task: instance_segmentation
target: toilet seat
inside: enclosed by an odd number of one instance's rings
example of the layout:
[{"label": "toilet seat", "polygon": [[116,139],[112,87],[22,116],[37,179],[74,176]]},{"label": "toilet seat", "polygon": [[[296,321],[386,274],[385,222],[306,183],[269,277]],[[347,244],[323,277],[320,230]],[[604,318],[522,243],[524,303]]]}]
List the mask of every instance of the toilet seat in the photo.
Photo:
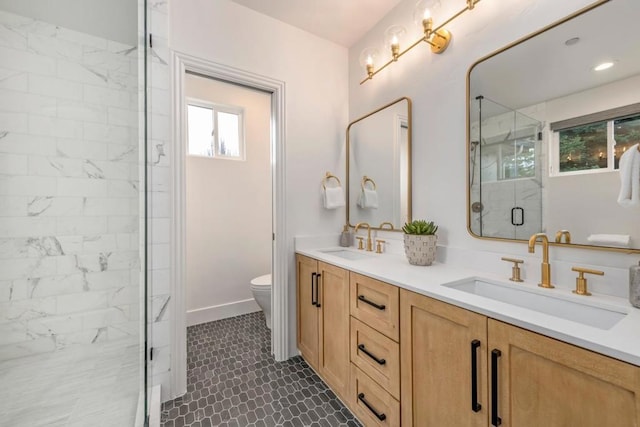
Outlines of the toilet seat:
[{"label": "toilet seat", "polygon": [[255,288],[259,289],[264,288],[270,288],[271,286],[271,274],[267,274],[255,278],[250,281],[251,285],[251,288]]}]

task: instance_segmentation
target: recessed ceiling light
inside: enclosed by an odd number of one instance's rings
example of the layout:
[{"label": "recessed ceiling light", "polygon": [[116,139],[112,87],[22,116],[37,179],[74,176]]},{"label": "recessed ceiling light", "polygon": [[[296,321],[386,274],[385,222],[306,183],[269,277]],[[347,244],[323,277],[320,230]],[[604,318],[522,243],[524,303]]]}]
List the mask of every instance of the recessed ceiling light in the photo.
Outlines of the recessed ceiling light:
[{"label": "recessed ceiling light", "polygon": [[604,62],[594,67],[595,72],[596,71],[600,71],[605,70],[610,68],[615,64],[612,62]]},{"label": "recessed ceiling light", "polygon": [[577,44],[580,40],[580,38],[578,37],[572,37],[574,38],[567,39],[564,44],[567,46],[571,46]]}]

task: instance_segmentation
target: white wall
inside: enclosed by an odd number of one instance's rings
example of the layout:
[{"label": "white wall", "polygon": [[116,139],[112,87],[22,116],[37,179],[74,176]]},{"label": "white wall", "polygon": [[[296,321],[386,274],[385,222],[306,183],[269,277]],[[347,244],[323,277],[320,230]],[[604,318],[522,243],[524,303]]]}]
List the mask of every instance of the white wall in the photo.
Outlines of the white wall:
[{"label": "white wall", "polygon": [[[401,96],[409,96],[413,101],[413,217],[435,220],[441,227],[439,231],[439,244],[455,248],[495,253],[496,270],[508,274],[508,266],[500,265],[499,256],[506,254],[528,257],[526,244],[496,242],[473,238],[466,230],[467,209],[466,204],[466,77],[469,67],[480,58],[591,3],[591,0],[570,0],[559,2],[552,0],[484,1],[452,23],[448,28],[454,36],[447,51],[440,55],[431,54],[426,45],[417,47],[363,85],[358,84],[366,74],[357,60],[361,50],[369,46],[379,46],[384,30],[393,24],[404,25],[417,40],[420,31],[412,22],[414,0],[404,0],[361,40],[349,49],[349,117],[355,119],[373,108]],[[636,261],[637,257],[613,253],[563,248],[552,248],[551,253],[552,260],[561,260],[582,265],[617,267],[622,278],[623,268]],[[435,25],[464,6],[464,2],[446,1],[434,17]],[[539,264],[532,262],[524,267],[530,270],[533,277],[539,275]],[[553,277],[566,274],[565,269],[554,266]],[[624,294],[625,281],[616,285],[620,294]],[[561,278],[562,282],[572,287],[571,279]]]},{"label": "white wall", "polygon": [[138,45],[138,0],[132,0],[43,0],[0,0],[0,9],[92,35],[132,45]]},{"label": "white wall", "polygon": [[210,321],[258,310],[249,287],[252,278],[271,272],[271,214],[270,109],[271,97],[268,93],[187,73],[185,81],[185,96],[214,103],[244,108],[245,132],[245,161],[240,161],[191,156],[186,157],[186,215],[187,223],[186,268],[187,282],[186,289],[187,321],[189,325]]},{"label": "white wall", "polygon": [[211,61],[245,70],[285,82],[286,142],[286,232],[289,250],[289,274],[290,350],[295,355],[295,273],[293,237],[297,235],[313,235],[339,232],[345,219],[345,208],[329,211],[322,209],[320,188],[324,174],[328,169],[344,180],[345,138],[348,108],[348,54],[347,49],[226,0],[178,0],[165,3],[152,4],[151,26],[154,37],[154,49],[151,76],[151,207],[151,237],[150,241],[152,310],[152,336],[154,355],[158,355],[152,366],[153,384],[162,384],[162,400],[173,397],[169,379],[169,330],[173,314],[168,310],[170,266],[169,226],[171,218],[169,165],[173,147],[167,136],[170,132],[170,119],[168,75],[169,50],[166,43],[172,49]]}]

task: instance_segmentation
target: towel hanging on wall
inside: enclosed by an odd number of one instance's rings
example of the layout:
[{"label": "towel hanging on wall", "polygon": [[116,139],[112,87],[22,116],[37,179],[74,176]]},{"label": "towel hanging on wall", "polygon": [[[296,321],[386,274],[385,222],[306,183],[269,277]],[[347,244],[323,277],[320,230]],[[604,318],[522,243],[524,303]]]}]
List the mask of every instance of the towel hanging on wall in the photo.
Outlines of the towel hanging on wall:
[{"label": "towel hanging on wall", "polygon": [[627,207],[640,206],[640,144],[637,144],[627,149],[620,159],[619,168],[621,183],[620,193],[617,200],[620,205]]},{"label": "towel hanging on wall", "polygon": [[[375,181],[369,177],[365,175],[362,179],[361,184],[361,192],[357,204],[360,208],[365,209],[378,209],[378,200],[377,187]],[[367,188],[367,184],[370,184],[370,188]]]},{"label": "towel hanging on wall", "polygon": [[[325,177],[322,182],[323,196],[323,205],[325,209],[336,209],[340,207],[345,206],[345,197],[344,192],[339,179],[334,175],[327,171]],[[337,186],[333,187],[328,187],[327,184],[330,179],[337,181]]]}]

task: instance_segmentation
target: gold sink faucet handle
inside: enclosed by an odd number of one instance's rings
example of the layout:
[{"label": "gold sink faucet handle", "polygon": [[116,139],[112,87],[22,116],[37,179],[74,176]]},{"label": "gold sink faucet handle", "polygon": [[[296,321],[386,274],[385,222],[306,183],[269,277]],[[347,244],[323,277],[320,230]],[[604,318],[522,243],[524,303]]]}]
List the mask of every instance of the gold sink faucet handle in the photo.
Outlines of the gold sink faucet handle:
[{"label": "gold sink faucet handle", "polygon": [[565,243],[570,245],[571,241],[571,235],[569,231],[570,230],[564,230],[564,229],[556,232],[555,238],[555,242],[558,243],[562,243],[562,238],[564,235],[565,239]]},{"label": "gold sink faucet handle", "polygon": [[383,253],[383,245],[385,242],[385,240],[380,239],[376,239],[376,253],[380,254]]},{"label": "gold sink faucet handle", "polygon": [[572,267],[572,271],[578,272],[578,276],[576,279],[576,289],[572,292],[579,295],[589,296],[592,295],[587,288],[587,280],[584,276],[585,273],[603,276],[604,272],[603,271],[584,268],[576,267]]},{"label": "gold sink faucet handle", "polygon": [[356,238],[358,241],[358,248],[359,250],[363,250],[364,248],[364,242],[363,244],[364,237],[358,236],[356,236]]},{"label": "gold sink faucet handle", "polygon": [[523,263],[524,261],[520,259],[511,258],[507,257],[502,257],[501,260],[514,263],[513,264],[512,271],[512,275],[509,280],[516,282],[523,282],[523,281],[520,276],[521,272],[520,266],[518,265]]}]

